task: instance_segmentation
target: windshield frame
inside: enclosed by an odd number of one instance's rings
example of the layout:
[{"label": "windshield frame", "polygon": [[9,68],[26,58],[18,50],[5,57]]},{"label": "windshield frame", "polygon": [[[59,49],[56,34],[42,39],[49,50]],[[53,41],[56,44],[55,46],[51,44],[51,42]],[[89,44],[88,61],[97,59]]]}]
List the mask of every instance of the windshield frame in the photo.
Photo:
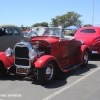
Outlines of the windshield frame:
[{"label": "windshield frame", "polygon": [[[62,36],[62,28],[61,27],[31,27],[30,30],[30,32],[28,32],[28,36],[29,38],[36,37],[41,37],[45,36],[48,37],[52,37],[61,38]],[[55,28],[59,29],[59,36],[51,35],[37,35],[37,33],[34,33],[34,36],[30,35],[33,33],[34,28],[35,28],[36,31],[36,28],[43,29],[41,28],[48,29],[46,28],[50,29],[54,29],[52,28],[57,29]],[[37,30],[37,32],[38,32],[38,31]]]}]

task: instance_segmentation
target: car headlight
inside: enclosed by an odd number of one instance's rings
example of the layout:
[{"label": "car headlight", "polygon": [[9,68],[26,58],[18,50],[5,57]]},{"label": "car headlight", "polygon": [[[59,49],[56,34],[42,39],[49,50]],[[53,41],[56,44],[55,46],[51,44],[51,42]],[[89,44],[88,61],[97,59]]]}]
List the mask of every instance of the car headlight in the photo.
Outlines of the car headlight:
[{"label": "car headlight", "polygon": [[29,51],[29,58],[32,59],[36,58],[38,55],[37,51],[33,49]]},{"label": "car headlight", "polygon": [[13,52],[14,51],[10,48],[8,48],[5,52],[7,57],[12,56]]}]

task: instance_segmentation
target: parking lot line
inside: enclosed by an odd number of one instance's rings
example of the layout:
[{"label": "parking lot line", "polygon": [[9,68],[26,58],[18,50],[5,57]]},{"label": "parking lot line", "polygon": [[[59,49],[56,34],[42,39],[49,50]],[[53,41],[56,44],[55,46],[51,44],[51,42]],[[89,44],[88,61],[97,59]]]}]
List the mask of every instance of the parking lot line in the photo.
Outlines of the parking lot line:
[{"label": "parking lot line", "polygon": [[99,67],[94,70],[90,72],[84,76],[80,78],[74,82],[61,88],[61,89],[55,92],[43,99],[44,100],[48,100],[52,99],[52,98],[66,90],[79,82],[91,75],[100,69],[100,67]]}]

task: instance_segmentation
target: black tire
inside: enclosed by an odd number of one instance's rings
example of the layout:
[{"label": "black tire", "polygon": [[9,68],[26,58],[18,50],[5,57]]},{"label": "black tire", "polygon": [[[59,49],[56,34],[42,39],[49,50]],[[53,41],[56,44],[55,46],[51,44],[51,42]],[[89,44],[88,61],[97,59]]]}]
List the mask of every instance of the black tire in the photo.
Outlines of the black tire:
[{"label": "black tire", "polygon": [[52,82],[53,79],[55,75],[55,64],[54,63],[50,61],[44,68],[41,68],[37,69],[37,78],[41,84],[46,84]]},{"label": "black tire", "polygon": [[89,60],[91,60],[92,56],[92,51],[90,51],[88,52],[89,56]]},{"label": "black tire", "polygon": [[4,65],[3,62],[0,61],[0,77],[3,77],[7,75],[7,70]]},{"label": "black tire", "polygon": [[89,58],[89,54],[88,50],[85,50],[83,56],[83,64],[80,66],[84,67],[87,66]]}]

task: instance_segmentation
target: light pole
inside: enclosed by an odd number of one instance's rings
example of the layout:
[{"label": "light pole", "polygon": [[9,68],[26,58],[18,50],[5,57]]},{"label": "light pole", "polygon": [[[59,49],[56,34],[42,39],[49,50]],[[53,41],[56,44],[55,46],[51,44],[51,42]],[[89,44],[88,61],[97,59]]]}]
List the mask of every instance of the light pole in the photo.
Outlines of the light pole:
[{"label": "light pole", "polygon": [[93,10],[92,21],[92,27],[94,23],[94,0],[93,1]]}]

